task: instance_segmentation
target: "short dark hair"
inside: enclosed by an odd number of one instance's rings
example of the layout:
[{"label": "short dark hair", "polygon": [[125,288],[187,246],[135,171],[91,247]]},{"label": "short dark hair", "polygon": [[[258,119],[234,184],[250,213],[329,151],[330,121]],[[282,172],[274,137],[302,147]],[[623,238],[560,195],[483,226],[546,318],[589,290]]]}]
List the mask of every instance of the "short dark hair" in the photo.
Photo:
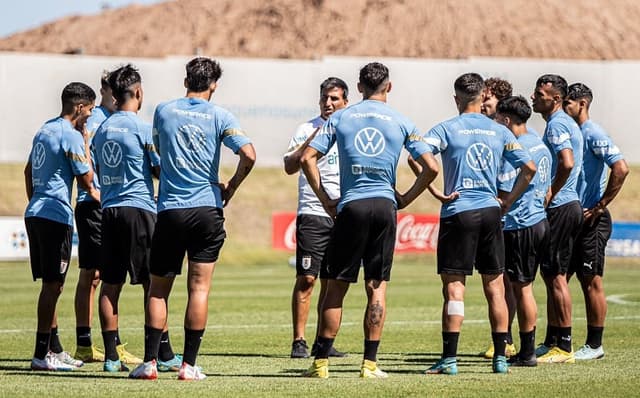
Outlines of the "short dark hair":
[{"label": "short dark hair", "polygon": [[343,99],[348,99],[348,94],[349,90],[347,85],[342,79],[335,77],[329,77],[321,83],[320,88],[320,94],[321,98],[326,91],[336,88],[342,89],[343,93]]},{"label": "short dark hair", "polygon": [[134,93],[131,86],[141,83],[141,77],[137,69],[131,64],[122,66],[110,73],[108,79],[109,86],[111,87],[113,95],[119,105],[124,104],[129,99],[133,97]]},{"label": "short dark hair", "polygon": [[389,77],[389,72],[388,68],[384,65],[377,62],[373,62],[366,65],[360,69],[359,76],[359,80],[362,85],[371,92],[376,93],[382,89],[382,85],[388,81]]},{"label": "short dark hair", "polygon": [[79,104],[86,105],[95,102],[96,94],[92,88],[85,84],[80,82],[71,82],[64,87],[61,96],[63,110],[69,110]]},{"label": "short dark hair", "polygon": [[565,79],[561,76],[554,74],[546,74],[539,77],[536,83],[536,87],[547,84],[551,84],[553,88],[557,91],[562,99],[566,98],[567,92],[567,83]]},{"label": "short dark hair", "polygon": [[510,96],[500,100],[497,105],[497,113],[510,116],[517,124],[526,123],[530,117],[532,112],[531,108],[527,100],[522,96]]},{"label": "short dark hair", "polygon": [[475,73],[465,73],[457,78],[454,83],[454,89],[457,96],[462,97],[463,100],[467,101],[471,101],[475,99],[480,96],[482,92],[485,88],[484,79],[479,74]]},{"label": "short dark hair", "polygon": [[218,62],[206,57],[197,57],[186,63],[186,83],[188,91],[197,92],[202,92],[208,90],[211,84],[218,81],[222,74],[222,70]]},{"label": "short dark hair", "polygon": [[499,100],[508,97],[512,96],[512,85],[506,80],[495,77],[492,77],[485,80],[485,87]]},{"label": "short dark hair", "polygon": [[108,89],[110,89],[110,86],[108,81],[110,73],[108,70],[103,70],[100,81],[101,85],[101,88],[105,90]]},{"label": "short dark hair", "polygon": [[590,105],[593,99],[593,95],[591,89],[583,83],[574,83],[569,86],[567,92],[566,99],[575,100],[585,99],[588,105]]}]

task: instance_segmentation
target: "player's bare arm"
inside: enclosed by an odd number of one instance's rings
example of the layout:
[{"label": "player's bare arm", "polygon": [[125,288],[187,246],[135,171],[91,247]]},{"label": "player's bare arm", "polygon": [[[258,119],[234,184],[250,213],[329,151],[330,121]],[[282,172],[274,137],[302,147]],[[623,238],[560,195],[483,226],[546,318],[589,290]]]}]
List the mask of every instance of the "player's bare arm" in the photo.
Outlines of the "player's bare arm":
[{"label": "player's bare arm", "polygon": [[503,214],[507,212],[515,201],[523,194],[534,177],[537,170],[534,162],[531,160],[520,167],[520,172],[514,184],[512,191],[503,198],[499,198]]},{"label": "player's bare arm", "polygon": [[606,207],[610,204],[620,191],[629,172],[628,165],[624,159],[620,159],[611,165],[608,182],[604,194],[594,208],[584,210],[585,223],[589,223],[590,226],[598,217],[604,213]]},{"label": "player's bare arm", "polygon": [[326,212],[332,217],[336,217],[336,208],[338,200],[332,200],[324,190],[321,184],[321,180],[319,170],[317,166],[317,161],[324,154],[311,147],[307,147],[304,151],[300,160],[300,165],[307,179],[310,186],[322,204]]},{"label": "player's bare arm", "polygon": [[25,182],[25,187],[28,201],[32,199],[33,193],[32,169],[31,161],[28,161],[26,165],[24,170]]},{"label": "player's bare arm", "polygon": [[438,171],[438,165],[432,153],[424,153],[420,157],[414,161],[420,166],[415,180],[413,184],[405,194],[396,194],[398,209],[404,208],[414,201],[431,183],[437,175]]},{"label": "player's bare arm", "polygon": [[[459,197],[459,192],[455,191],[448,195],[446,195],[440,190],[433,185],[433,183],[429,183],[427,188],[431,195],[438,200],[443,204],[451,202]],[[413,172],[416,177],[421,173],[422,167],[419,162],[413,159],[410,156],[407,158],[409,166]]]},{"label": "player's bare arm", "polygon": [[254,146],[250,143],[249,143],[242,146],[237,153],[239,158],[235,173],[230,180],[226,184],[222,184],[222,192],[223,206],[226,207],[240,185],[248,175],[252,169],[255,163],[256,157]]},{"label": "player's bare arm", "polygon": [[292,152],[284,156],[284,167],[285,171],[288,175],[292,175],[300,170],[300,161],[302,154],[309,144],[315,137],[320,128],[321,127],[317,127],[313,132],[307,139],[303,144],[298,147]]},{"label": "player's bare arm", "polygon": [[93,183],[93,172],[90,167],[90,171],[84,174],[76,176],[77,183],[80,188],[84,189],[91,198],[96,201],[100,203],[100,193],[95,187]]}]

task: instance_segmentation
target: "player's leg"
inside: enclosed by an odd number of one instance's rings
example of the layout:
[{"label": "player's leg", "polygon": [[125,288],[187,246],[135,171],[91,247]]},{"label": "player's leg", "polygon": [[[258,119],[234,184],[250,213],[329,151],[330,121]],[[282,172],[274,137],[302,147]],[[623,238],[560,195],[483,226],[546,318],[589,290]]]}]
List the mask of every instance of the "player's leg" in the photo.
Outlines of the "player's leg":
[{"label": "player's leg", "polygon": [[311,298],[316,279],[313,275],[297,275],[292,294],[291,304],[293,327],[293,339],[291,353],[291,358],[305,358],[309,357],[308,348],[305,338],[305,330],[311,304]]}]

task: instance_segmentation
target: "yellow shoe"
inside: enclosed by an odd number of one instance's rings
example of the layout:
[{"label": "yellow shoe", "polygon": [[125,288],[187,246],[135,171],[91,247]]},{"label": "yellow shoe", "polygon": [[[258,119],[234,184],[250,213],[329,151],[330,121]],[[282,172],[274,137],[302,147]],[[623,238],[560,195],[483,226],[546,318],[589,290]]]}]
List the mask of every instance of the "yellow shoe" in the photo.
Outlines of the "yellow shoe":
[{"label": "yellow shoe", "polygon": [[563,350],[556,346],[556,347],[551,348],[549,352],[542,356],[537,358],[537,363],[575,363],[575,357],[573,351],[569,352]]},{"label": "yellow shoe", "polygon": [[302,373],[302,377],[321,378],[328,378],[329,376],[328,364],[328,359],[316,359],[308,369]]},{"label": "yellow shoe", "polygon": [[487,350],[483,353],[481,353],[481,356],[483,356],[487,359],[492,359],[494,355],[494,347],[493,343],[491,343]]},{"label": "yellow shoe", "polygon": [[360,374],[360,378],[388,378],[388,374],[377,367],[377,363],[373,361],[367,360],[366,359],[362,362]]},{"label": "yellow shoe", "polygon": [[126,344],[121,344],[116,346],[116,350],[120,361],[125,364],[138,365],[143,363],[143,360],[137,357],[129,352],[125,349]]},{"label": "yellow shoe", "polygon": [[95,345],[90,346],[78,346],[74,355],[74,358],[82,361],[86,363],[95,362],[104,362],[105,358],[104,353],[98,349]]},{"label": "yellow shoe", "polygon": [[[508,358],[517,354],[517,352],[516,348],[514,344],[507,344],[505,348],[505,356]],[[494,355],[494,347],[492,343],[491,343],[487,350],[483,353],[481,355],[485,357],[487,359],[492,359]]]}]

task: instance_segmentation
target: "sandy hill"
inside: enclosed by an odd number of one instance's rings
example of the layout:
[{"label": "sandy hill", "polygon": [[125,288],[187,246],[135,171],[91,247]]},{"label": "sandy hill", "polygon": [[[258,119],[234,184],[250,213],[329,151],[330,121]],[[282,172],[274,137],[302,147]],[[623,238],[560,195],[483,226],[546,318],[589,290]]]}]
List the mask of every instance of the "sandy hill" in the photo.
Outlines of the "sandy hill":
[{"label": "sandy hill", "polygon": [[133,6],[105,11],[97,15],[68,17],[31,30],[0,39],[0,50],[34,52],[81,52],[85,54],[155,57],[176,54],[184,55],[198,53],[216,56],[290,58],[312,58],[324,55],[336,55],[447,58],[475,56],[495,56],[582,59],[640,59],[640,0],[497,0],[491,1],[459,0],[175,0],[148,6]]}]

